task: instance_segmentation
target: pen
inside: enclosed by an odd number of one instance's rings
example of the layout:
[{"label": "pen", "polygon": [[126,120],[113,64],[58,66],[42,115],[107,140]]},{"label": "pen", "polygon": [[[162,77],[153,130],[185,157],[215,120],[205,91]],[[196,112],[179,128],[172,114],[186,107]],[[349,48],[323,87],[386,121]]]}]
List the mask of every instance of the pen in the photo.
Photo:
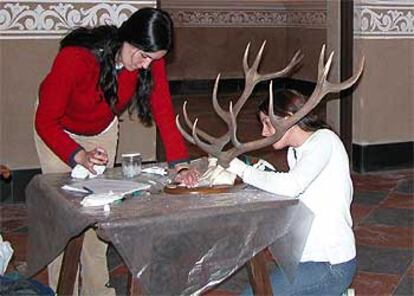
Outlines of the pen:
[{"label": "pen", "polygon": [[94,192],[92,190],[85,186],[82,186],[82,189],[86,190],[89,194],[93,194]]}]

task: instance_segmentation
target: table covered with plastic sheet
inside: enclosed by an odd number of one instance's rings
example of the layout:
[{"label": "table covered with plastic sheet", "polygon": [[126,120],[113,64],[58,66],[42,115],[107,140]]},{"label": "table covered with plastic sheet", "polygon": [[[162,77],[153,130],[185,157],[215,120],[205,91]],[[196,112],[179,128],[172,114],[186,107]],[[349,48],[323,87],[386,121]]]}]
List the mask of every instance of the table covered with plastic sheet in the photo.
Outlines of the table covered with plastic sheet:
[{"label": "table covered with plastic sheet", "polygon": [[[194,194],[172,195],[164,193],[162,189],[168,180],[162,176],[142,174],[134,179],[140,182],[147,182],[152,185],[149,192],[125,199],[122,203],[110,206],[110,211],[104,211],[103,207],[81,207],[80,202],[86,194],[64,191],[61,187],[72,182],[69,174],[48,174],[35,176],[26,189],[26,201],[30,222],[28,252],[29,275],[34,274],[44,267],[63,251],[68,242],[89,227],[96,227],[99,236],[105,240],[111,242],[123,259],[133,276],[137,277],[145,294],[152,295],[180,295],[197,294],[219,283],[229,276],[259,252],[268,247],[274,257],[289,278],[293,280],[313,218],[312,212],[299,200],[269,194],[245,185],[236,186],[231,192],[226,193],[202,195]],[[103,178],[122,178],[119,167],[107,171]]]}]

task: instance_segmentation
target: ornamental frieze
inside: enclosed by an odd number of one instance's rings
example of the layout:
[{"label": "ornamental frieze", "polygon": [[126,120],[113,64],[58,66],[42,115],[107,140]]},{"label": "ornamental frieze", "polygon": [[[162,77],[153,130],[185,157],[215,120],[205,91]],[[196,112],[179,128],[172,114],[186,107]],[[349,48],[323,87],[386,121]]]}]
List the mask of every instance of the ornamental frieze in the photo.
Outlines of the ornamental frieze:
[{"label": "ornamental frieze", "polygon": [[108,24],[119,25],[141,6],[155,6],[157,1],[98,1],[94,0],[84,1],[75,0],[71,1],[62,1],[46,0],[44,1],[2,1],[0,4],[0,39],[12,39],[59,38],[73,28],[81,26],[94,26],[104,24]]},{"label": "ornamental frieze", "polygon": [[324,28],[326,25],[326,11],[279,11],[271,10],[267,11],[247,10],[231,10],[227,11],[223,10],[209,10],[205,9],[195,10],[170,9],[169,11],[174,21],[175,27],[303,27]]},{"label": "ornamental frieze", "polygon": [[354,11],[354,34],[355,38],[377,39],[398,38],[414,38],[414,1],[396,1],[363,1],[356,3]]}]

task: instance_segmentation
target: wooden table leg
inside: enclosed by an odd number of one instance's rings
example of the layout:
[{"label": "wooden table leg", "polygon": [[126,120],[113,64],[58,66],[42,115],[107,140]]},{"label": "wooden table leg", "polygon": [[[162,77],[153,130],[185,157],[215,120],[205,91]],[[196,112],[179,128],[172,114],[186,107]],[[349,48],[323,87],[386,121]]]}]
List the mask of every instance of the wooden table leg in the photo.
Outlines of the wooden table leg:
[{"label": "wooden table leg", "polygon": [[80,256],[84,238],[84,232],[80,235],[70,240],[67,245],[64,252],[60,273],[58,282],[57,291],[57,295],[73,295],[74,286],[76,279],[80,258]]},{"label": "wooden table leg", "polygon": [[250,282],[254,295],[269,295],[269,296],[273,295],[269,276],[267,271],[266,264],[265,251],[263,250],[254,257],[247,262],[247,266],[249,277]]},{"label": "wooden table leg", "polygon": [[137,278],[133,276],[131,272],[128,272],[128,296],[140,296],[144,295],[144,294]]}]

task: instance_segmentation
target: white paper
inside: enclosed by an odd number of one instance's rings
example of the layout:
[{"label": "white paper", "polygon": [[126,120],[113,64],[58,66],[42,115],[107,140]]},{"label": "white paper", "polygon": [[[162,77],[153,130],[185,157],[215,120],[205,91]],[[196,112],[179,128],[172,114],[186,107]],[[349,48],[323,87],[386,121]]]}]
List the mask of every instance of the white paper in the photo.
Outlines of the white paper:
[{"label": "white paper", "polygon": [[110,193],[102,193],[92,194],[85,196],[81,202],[81,205],[85,207],[100,206],[107,206],[115,201],[119,200],[123,198],[124,194],[116,194],[112,192],[108,192]]},{"label": "white paper", "polygon": [[97,174],[94,174],[92,173],[87,169],[81,165],[77,164],[72,170],[71,175],[72,178],[78,179],[95,178],[99,175],[103,174],[106,169],[106,166],[104,165],[94,165],[93,167]]},{"label": "white paper", "polygon": [[123,195],[134,192],[149,189],[151,185],[146,183],[141,183],[133,181],[123,180],[101,179],[91,179],[83,181],[80,181],[65,185],[61,188],[63,189],[86,193],[104,194],[107,193],[121,194]]},{"label": "white paper", "polygon": [[165,168],[159,167],[153,166],[155,167],[151,167],[143,169],[142,168],[142,172],[152,174],[163,175],[167,175],[167,172]]}]

